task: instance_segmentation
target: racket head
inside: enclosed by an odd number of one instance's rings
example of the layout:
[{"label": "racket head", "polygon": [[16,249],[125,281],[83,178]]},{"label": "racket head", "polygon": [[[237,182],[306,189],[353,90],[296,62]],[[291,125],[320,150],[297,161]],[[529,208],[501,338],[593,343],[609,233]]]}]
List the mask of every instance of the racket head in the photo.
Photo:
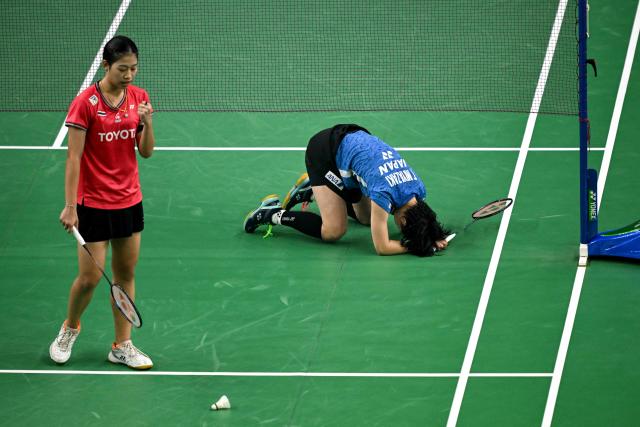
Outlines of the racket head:
[{"label": "racket head", "polygon": [[503,198],[491,202],[487,204],[473,212],[471,216],[474,220],[486,218],[490,217],[502,212],[509,207],[510,207],[514,200],[510,198]]},{"label": "racket head", "polygon": [[142,319],[136,306],[123,288],[115,284],[111,284],[111,294],[116,306],[124,317],[136,328],[140,328],[142,325]]}]

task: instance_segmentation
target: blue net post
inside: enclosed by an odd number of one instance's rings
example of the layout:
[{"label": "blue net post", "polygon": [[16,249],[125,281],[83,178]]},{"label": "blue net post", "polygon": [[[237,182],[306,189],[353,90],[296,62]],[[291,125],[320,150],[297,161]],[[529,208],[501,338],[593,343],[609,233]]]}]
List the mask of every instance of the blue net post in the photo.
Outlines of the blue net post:
[{"label": "blue net post", "polygon": [[[596,206],[595,219],[592,210],[590,215],[589,196],[591,183],[591,191],[597,191],[597,180],[594,188],[593,185],[593,174],[589,178],[588,165],[589,127],[587,101],[587,0],[578,0],[578,91],[580,154],[580,217],[581,221],[580,234],[580,240],[581,244],[587,244],[594,236],[593,228],[589,223],[595,221],[597,234],[597,203]],[[597,201],[597,192],[593,194]]]}]

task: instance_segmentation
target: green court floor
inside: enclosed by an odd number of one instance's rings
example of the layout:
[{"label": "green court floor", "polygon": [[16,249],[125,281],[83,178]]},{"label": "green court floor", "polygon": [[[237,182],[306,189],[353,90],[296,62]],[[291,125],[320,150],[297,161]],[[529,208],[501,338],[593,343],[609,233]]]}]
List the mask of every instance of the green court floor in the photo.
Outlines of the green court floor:
[{"label": "green court floor", "polygon": [[[117,422],[135,426],[445,426],[450,414],[502,219],[494,217],[465,228],[474,209],[509,192],[529,116],[522,113],[157,113],[154,118],[158,149],[149,160],[139,159],[145,211],[145,228],[137,277],[137,301],[145,323],[134,335],[134,342],[154,359],[154,369],[140,374],[105,360],[114,336],[107,287],[99,288],[83,319],[82,330],[69,363],[60,367],[49,359],[48,348],[65,316],[68,290],[76,270],[75,243],[59,226],[66,150],[51,148],[66,114],[65,113],[0,113],[0,310],[0,426],[112,425]],[[540,115],[536,122],[456,424],[460,426],[537,426],[543,419],[577,268],[579,233],[577,118]],[[375,256],[368,228],[352,223],[343,241],[325,245],[282,226],[270,238],[242,231],[243,216],[267,193],[285,194],[304,168],[304,146],[314,132],[338,122],[358,122],[396,148],[425,181],[429,202],[446,225],[459,234],[447,251],[433,258]],[[637,331],[640,327],[640,265],[634,261],[594,259],[587,269],[554,412],[552,426],[634,426],[640,415]],[[590,55],[598,59],[599,77],[590,79],[591,166],[600,168],[637,3],[592,4]],[[638,151],[640,86],[636,56],[619,125],[600,212],[601,229],[617,228],[640,217]],[[232,402],[230,411],[211,412],[208,406],[225,393]]]}]

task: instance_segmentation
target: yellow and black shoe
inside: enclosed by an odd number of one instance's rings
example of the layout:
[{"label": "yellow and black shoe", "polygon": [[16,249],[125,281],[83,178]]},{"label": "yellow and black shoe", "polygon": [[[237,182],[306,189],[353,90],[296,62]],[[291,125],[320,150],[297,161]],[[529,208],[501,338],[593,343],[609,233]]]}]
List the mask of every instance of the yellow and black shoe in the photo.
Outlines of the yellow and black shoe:
[{"label": "yellow and black shoe", "polygon": [[260,205],[258,207],[247,214],[244,221],[244,228],[247,233],[252,233],[261,225],[272,224],[270,222],[272,215],[282,209],[282,206],[279,200],[279,196],[276,194],[272,194],[263,198]]},{"label": "yellow and black shoe", "polygon": [[286,196],[283,203],[283,209],[289,211],[295,206],[301,203],[308,204],[313,200],[313,193],[309,178],[307,173],[303,173],[299,178]]}]

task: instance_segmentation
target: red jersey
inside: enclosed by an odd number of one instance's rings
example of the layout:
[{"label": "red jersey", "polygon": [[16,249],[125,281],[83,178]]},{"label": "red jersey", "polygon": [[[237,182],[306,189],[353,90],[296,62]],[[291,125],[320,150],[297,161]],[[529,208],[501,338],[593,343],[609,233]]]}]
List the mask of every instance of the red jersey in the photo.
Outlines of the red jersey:
[{"label": "red jersey", "polygon": [[142,199],[135,148],[140,136],[136,137],[139,131],[140,120],[137,111],[139,104],[149,100],[147,91],[130,84],[125,90],[125,95],[120,104],[114,108],[110,106],[102,94],[97,82],[76,97],[72,103],[65,121],[65,126],[78,128],[86,131],[84,150],[81,160],[78,190],[78,203],[89,207],[103,209],[123,209],[139,203]]}]

